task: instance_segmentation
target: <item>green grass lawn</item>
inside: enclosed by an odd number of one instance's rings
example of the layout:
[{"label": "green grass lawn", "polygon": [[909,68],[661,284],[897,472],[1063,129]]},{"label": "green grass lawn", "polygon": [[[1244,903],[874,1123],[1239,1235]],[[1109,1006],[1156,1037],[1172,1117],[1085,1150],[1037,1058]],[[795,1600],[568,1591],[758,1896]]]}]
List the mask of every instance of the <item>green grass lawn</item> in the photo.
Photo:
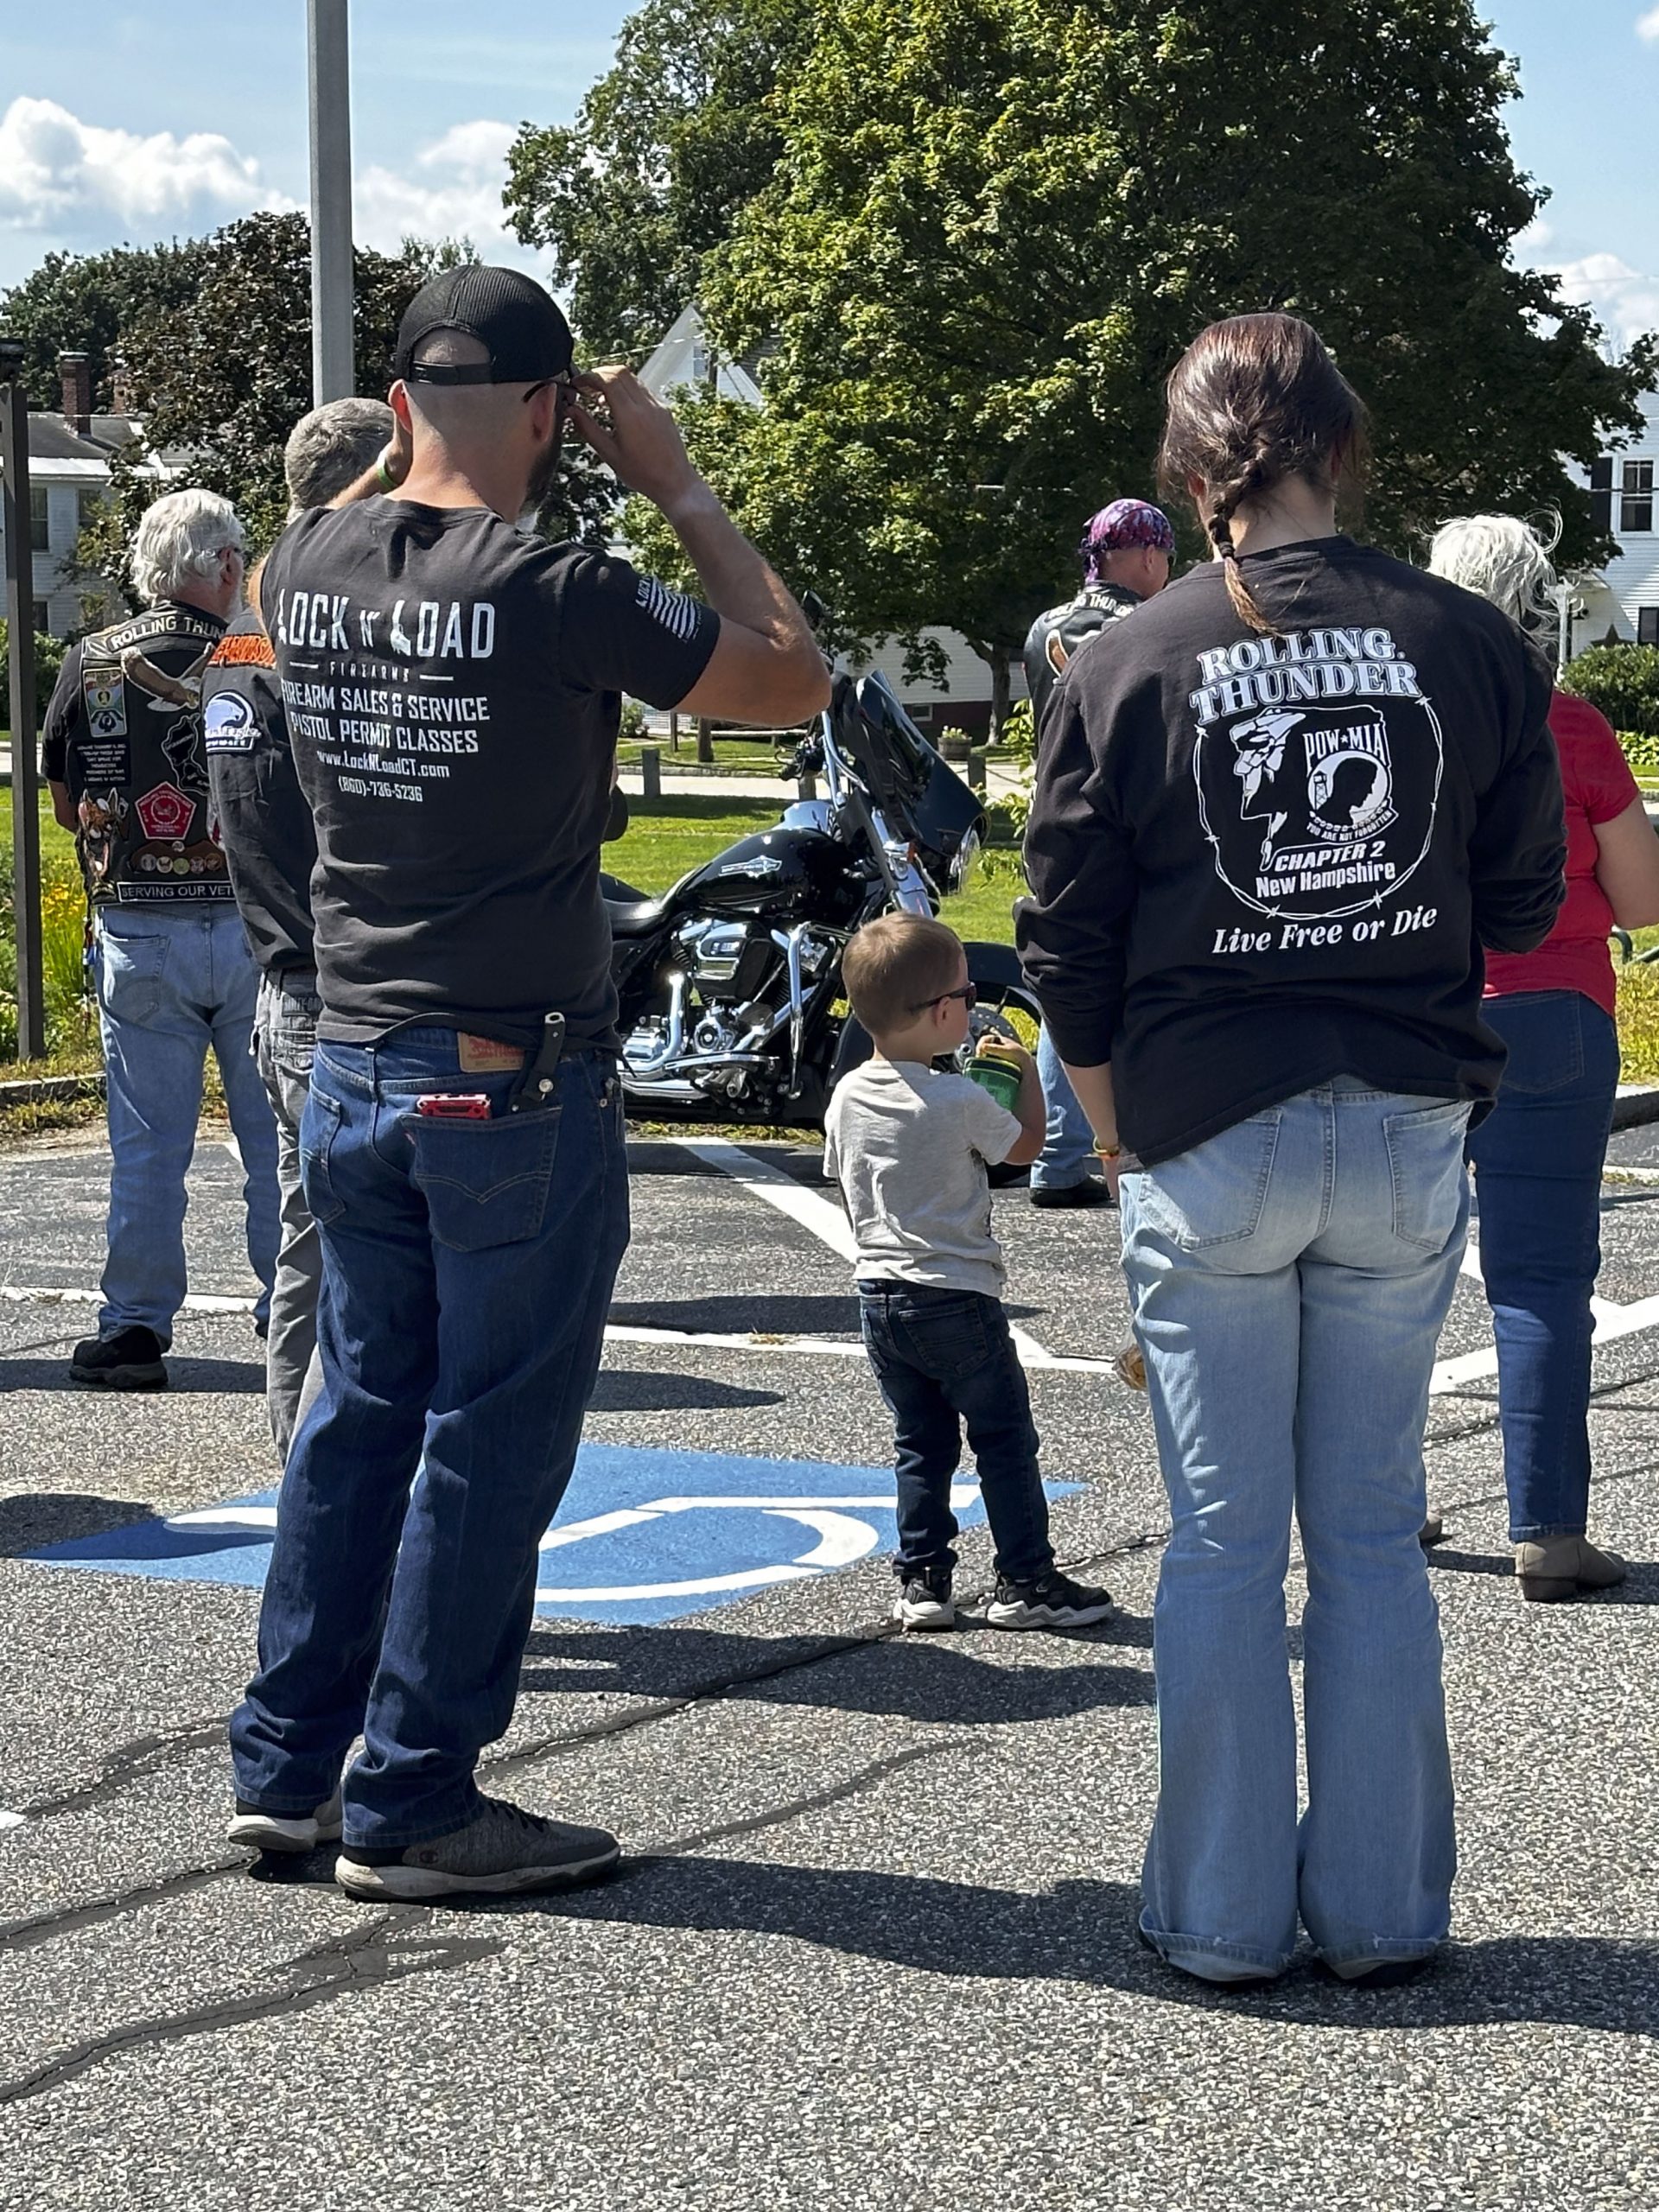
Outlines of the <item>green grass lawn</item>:
[{"label": "green grass lawn", "polygon": [[[773,827],[782,809],[762,801],[745,802],[699,795],[667,797],[648,817],[635,813],[625,836],[605,849],[602,862],[607,871],[653,895],[664,892],[683,874],[739,838]],[[964,893],[946,902],[943,916],[963,938],[1008,943],[1013,939],[1012,906],[1016,887],[1007,880],[990,881],[982,875]]]}]

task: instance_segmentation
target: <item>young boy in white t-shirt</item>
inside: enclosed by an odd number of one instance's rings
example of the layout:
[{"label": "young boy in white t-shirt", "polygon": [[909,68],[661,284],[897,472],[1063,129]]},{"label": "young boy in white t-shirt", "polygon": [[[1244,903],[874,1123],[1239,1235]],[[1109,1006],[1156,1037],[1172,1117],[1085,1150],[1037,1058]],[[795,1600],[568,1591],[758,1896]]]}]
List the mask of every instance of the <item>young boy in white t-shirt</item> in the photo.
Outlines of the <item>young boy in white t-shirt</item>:
[{"label": "young boy in white t-shirt", "polygon": [[1046,1112],[1034,1061],[1019,1046],[1022,1082],[1014,1113],[969,1077],[931,1066],[965,1042],[974,997],[962,943],[945,925],[900,912],[869,923],[849,942],[842,976],[852,1008],[874,1040],[874,1056],[837,1084],[826,1117],[825,1176],[838,1181],[857,1242],[857,1278],[864,1345],[896,1429],[899,1590],[893,1614],[906,1629],[946,1629],[955,1623],[952,1580],[957,1527],[949,1501],[965,1426],[996,1551],[997,1587],[984,1618],[1005,1628],[1081,1627],[1110,1612],[1109,1593],[1072,1582],[1055,1567],[1027,1384],[1001,1302],[1004,1268],[991,1228],[987,1164],[1028,1165],[1042,1149]]}]

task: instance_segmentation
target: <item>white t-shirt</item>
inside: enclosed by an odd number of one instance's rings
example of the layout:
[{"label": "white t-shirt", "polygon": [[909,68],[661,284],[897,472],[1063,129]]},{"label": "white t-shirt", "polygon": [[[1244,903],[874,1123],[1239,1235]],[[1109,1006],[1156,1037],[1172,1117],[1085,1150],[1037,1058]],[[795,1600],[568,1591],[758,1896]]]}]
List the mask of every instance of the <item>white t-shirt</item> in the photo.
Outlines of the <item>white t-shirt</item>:
[{"label": "white t-shirt", "polygon": [[1000,1297],[1005,1278],[1001,1254],[991,1230],[987,1163],[1000,1164],[1022,1137],[1022,1123],[980,1085],[963,1075],[938,1073],[924,1064],[871,1059],[847,1074],[836,1087],[826,1116],[825,1178],[839,1182],[858,1244],[856,1271],[861,1278],[887,1279]]}]

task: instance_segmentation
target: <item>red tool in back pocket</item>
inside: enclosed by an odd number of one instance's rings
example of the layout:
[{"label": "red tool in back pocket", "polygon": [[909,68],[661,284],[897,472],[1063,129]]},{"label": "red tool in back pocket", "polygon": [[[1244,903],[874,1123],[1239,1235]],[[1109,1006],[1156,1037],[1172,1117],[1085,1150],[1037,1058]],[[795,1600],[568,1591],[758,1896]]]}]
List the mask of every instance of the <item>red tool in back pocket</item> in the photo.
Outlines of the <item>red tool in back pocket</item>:
[{"label": "red tool in back pocket", "polygon": [[429,1094],[419,1096],[416,1101],[416,1111],[424,1117],[486,1120],[491,1119],[491,1102],[484,1094]]}]

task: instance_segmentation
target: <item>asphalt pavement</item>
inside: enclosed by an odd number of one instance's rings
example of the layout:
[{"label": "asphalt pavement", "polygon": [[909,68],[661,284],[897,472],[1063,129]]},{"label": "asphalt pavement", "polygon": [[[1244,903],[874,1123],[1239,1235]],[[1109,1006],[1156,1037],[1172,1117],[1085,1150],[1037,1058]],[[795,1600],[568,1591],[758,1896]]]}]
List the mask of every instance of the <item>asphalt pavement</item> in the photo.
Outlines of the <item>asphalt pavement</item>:
[{"label": "asphalt pavement", "polygon": [[[192,1174],[192,1290],[166,1395],[112,1399],[67,1386],[68,1347],[92,1325],[106,1158],[90,1137],[0,1154],[0,2208],[99,2208],[679,2212],[941,2212],[959,2206],[1284,2212],[1659,2207],[1659,1847],[1654,1812],[1659,1451],[1659,1142],[1638,1129],[1614,1139],[1593,1418],[1596,1531],[1639,1562],[1623,1592],[1572,1608],[1522,1606],[1509,1572],[1488,1323],[1476,1281],[1460,1281],[1430,1420],[1431,1490],[1449,1531],[1432,1565],[1444,1621],[1462,1846],[1453,1945],[1433,1976],[1390,1993],[1340,1990],[1304,1962],[1267,1993],[1224,1997],[1170,1974],[1135,1943],[1135,1885],[1156,1783],[1150,1614],[1165,1518],[1145,1404],[1107,1371],[1127,1325],[1111,1213],[1035,1211],[1018,1189],[997,1198],[1064,1560],[1111,1584],[1120,1617],[1077,1637],[890,1634],[891,1484],[884,1417],[857,1349],[849,1272],[808,1147],[632,1146],[634,1229],[581,1472],[549,1546],[517,1717],[484,1779],[535,1808],[613,1824],[629,1854],[617,1880],[578,1896],[445,1909],[363,1907],[332,1888],[326,1853],[283,1878],[226,1847],[225,1721],[248,1672],[274,1482],[230,1152],[207,1132]],[[959,1580],[987,1586],[988,1540],[970,1525]]]}]

